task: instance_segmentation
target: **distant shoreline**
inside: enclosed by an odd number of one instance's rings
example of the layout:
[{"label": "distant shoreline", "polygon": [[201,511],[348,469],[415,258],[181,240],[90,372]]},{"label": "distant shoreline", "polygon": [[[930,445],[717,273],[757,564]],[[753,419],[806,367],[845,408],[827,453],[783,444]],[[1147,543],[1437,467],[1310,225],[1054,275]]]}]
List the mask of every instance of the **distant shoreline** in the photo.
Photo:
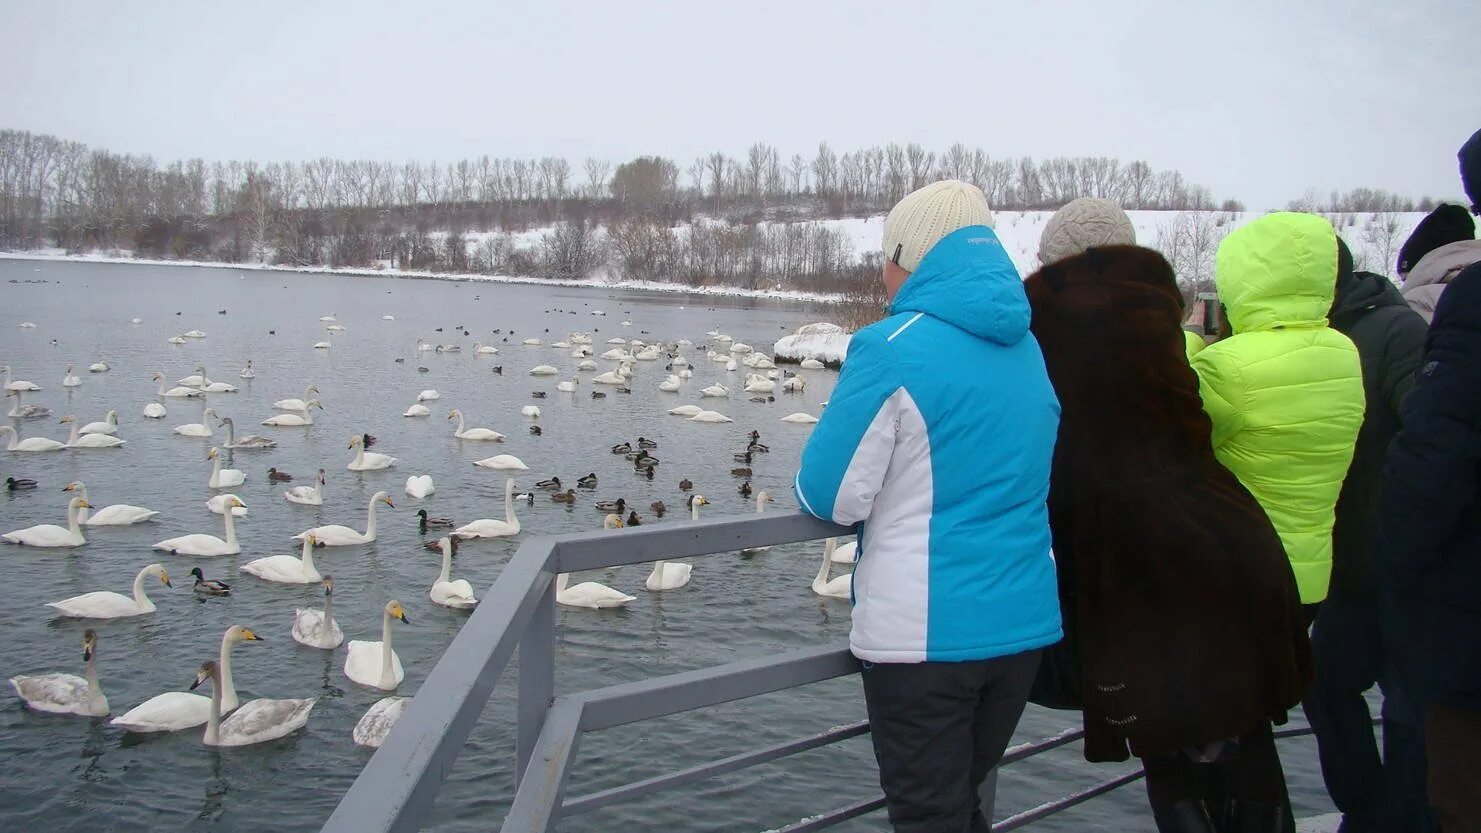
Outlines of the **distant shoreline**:
[{"label": "distant shoreline", "polygon": [[319,275],[335,275],[478,283],[495,283],[646,292],[834,304],[841,301],[841,296],[792,290],[751,290],[738,287],[718,286],[699,287],[644,281],[617,281],[548,279],[529,276],[510,276],[386,269],[287,266],[256,263],[232,263],[213,261],[168,260],[126,257],[113,257],[96,254],[73,255],[47,252],[23,251],[19,252],[0,252],[0,259],[45,262],[68,262],[177,267],[194,267]]}]

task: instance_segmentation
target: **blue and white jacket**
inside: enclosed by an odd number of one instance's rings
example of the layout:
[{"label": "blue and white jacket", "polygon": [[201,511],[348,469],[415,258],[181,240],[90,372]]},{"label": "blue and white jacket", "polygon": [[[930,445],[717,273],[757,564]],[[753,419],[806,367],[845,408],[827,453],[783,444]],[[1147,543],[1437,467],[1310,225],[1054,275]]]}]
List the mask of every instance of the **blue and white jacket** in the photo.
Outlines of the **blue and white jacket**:
[{"label": "blue and white jacket", "polygon": [[931,250],[899,291],[887,318],[854,334],[839,381],[804,450],[794,489],[801,508],[817,517],[859,527],[859,555],[853,579],[852,652],[869,662],[969,661],[1009,655],[1054,644],[1062,635],[1046,501],[1060,409],[1037,343],[1029,331],[1030,310],[1019,274],[991,228],[973,225],[950,234]]}]

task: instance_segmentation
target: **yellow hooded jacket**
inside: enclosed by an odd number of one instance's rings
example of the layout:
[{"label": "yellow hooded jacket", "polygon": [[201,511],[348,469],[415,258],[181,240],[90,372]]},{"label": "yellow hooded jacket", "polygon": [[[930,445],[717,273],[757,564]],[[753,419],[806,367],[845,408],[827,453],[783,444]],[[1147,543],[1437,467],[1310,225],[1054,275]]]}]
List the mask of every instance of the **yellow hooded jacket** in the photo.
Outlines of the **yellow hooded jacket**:
[{"label": "yellow hooded jacket", "polygon": [[1278,531],[1292,565],[1303,605],[1324,600],[1330,580],[1335,506],[1353,454],[1365,404],[1359,356],[1351,340],[1327,325],[1338,271],[1336,234],[1329,221],[1314,215],[1284,212],[1268,215],[1228,235],[1217,252],[1215,280],[1235,334],[1200,351],[1190,362],[1200,378],[1204,407],[1213,422],[1212,440],[1217,458],[1232,471],[1261,504]]}]

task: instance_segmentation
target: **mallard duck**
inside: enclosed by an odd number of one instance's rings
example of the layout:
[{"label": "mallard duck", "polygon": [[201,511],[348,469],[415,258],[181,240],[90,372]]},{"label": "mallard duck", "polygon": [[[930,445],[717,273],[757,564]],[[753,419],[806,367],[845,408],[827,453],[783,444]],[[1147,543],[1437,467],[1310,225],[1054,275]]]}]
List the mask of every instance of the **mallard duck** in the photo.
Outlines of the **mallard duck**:
[{"label": "mallard duck", "polygon": [[592,399],[596,399],[605,398],[606,394],[600,391],[592,391],[590,395]]},{"label": "mallard duck", "polygon": [[503,369],[501,365],[491,367],[491,372],[496,375],[502,375]]},{"label": "mallard duck", "polygon": [[635,467],[641,468],[644,467],[650,467],[658,465],[661,461],[657,458],[644,451],[638,454],[633,460]]},{"label": "mallard duck", "polygon": [[693,487],[692,481],[684,477],[679,483],[679,489],[686,492],[690,491]]},{"label": "mallard duck", "polygon": [[551,500],[555,502],[564,503],[574,503],[576,499],[576,494],[574,489],[569,489],[564,492],[558,492],[551,495]]},{"label": "mallard duck", "polygon": [[425,532],[430,528],[451,527],[455,525],[454,521],[449,518],[435,517],[430,517],[425,509],[422,509],[417,512],[419,527],[420,531]]},{"label": "mallard duck", "polygon": [[537,399],[545,399],[547,396],[547,392],[543,391],[531,391],[531,397]]},{"label": "mallard duck", "polygon": [[535,484],[537,488],[547,490],[553,490],[557,491],[561,490],[562,486],[561,480],[557,475],[552,478],[540,481]]},{"label": "mallard duck", "polygon": [[658,447],[658,443],[654,440],[650,440],[640,436],[638,439],[638,444],[640,448],[646,449],[650,449]]},{"label": "mallard duck", "polygon": [[209,580],[205,578],[201,568],[196,567],[191,570],[191,575],[195,577],[194,592],[200,595],[221,596],[231,595],[231,586],[218,580]]},{"label": "mallard duck", "polygon": [[602,511],[609,512],[613,512],[619,515],[626,510],[625,498],[619,498],[615,500],[609,500],[599,501],[595,503],[595,508]]},{"label": "mallard duck", "polygon": [[627,454],[632,452],[631,444],[627,442],[623,442],[622,444],[614,445],[611,449],[611,453],[616,454]]},{"label": "mallard duck", "polygon": [[641,525],[641,520],[635,510],[630,510],[627,518],[624,523],[628,526],[637,526]]},{"label": "mallard duck", "polygon": [[35,479],[7,477],[6,482],[6,487],[7,491],[17,491],[37,488],[38,484]]},{"label": "mallard duck", "polygon": [[641,466],[635,469],[635,474],[643,476],[650,481],[654,479],[656,470],[652,465],[648,466]]},{"label": "mallard duck", "polygon": [[730,473],[734,476],[747,478],[751,477],[753,473],[751,467],[735,467],[737,468],[732,468]]},{"label": "mallard duck", "polygon": [[760,436],[759,430],[754,429],[747,434],[748,439],[751,443],[755,443],[759,442]]},{"label": "mallard duck", "polygon": [[578,486],[584,488],[594,488],[597,486],[598,480],[594,472],[588,473],[588,475],[578,478],[577,483]]},{"label": "mallard duck", "polygon": [[773,398],[772,397],[760,396],[754,396],[750,397],[748,401],[752,403],[764,404]]},{"label": "mallard duck", "polygon": [[530,434],[536,436],[542,435],[543,431],[539,425],[530,425],[528,428]]},{"label": "mallard duck", "polygon": [[533,505],[534,497],[533,493],[517,493],[513,495],[513,500],[525,502],[529,505]]},{"label": "mallard duck", "polygon": [[613,388],[616,392],[625,394],[629,394],[632,392],[630,387],[620,385]]},{"label": "mallard duck", "polygon": [[268,480],[272,482],[291,482],[294,478],[291,474],[279,471],[274,467],[268,469]]},{"label": "mallard duck", "polygon": [[748,451],[733,454],[733,459],[738,462],[749,464],[753,462],[752,457],[752,453],[749,449]]},{"label": "mallard duck", "polygon": [[738,488],[739,494],[744,497],[749,497],[752,493],[752,488],[749,480],[745,480]]},{"label": "mallard duck", "polygon": [[754,441],[747,446],[747,453],[751,454],[762,453],[769,453],[770,448]]},{"label": "mallard duck", "polygon": [[658,517],[662,518],[668,509],[665,504],[661,499],[650,504],[651,511]]}]

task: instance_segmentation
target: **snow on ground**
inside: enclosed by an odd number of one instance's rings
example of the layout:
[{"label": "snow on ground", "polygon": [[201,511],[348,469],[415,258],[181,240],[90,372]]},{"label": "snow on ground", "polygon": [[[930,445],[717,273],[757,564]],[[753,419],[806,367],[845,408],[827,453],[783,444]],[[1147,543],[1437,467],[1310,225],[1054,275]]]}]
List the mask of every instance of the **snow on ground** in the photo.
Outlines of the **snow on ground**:
[{"label": "snow on ground", "polygon": [[810,358],[820,361],[826,366],[832,368],[840,367],[846,355],[851,336],[842,327],[827,323],[815,323],[800,327],[795,334],[785,336],[775,342],[773,352],[776,361],[797,362]]}]

